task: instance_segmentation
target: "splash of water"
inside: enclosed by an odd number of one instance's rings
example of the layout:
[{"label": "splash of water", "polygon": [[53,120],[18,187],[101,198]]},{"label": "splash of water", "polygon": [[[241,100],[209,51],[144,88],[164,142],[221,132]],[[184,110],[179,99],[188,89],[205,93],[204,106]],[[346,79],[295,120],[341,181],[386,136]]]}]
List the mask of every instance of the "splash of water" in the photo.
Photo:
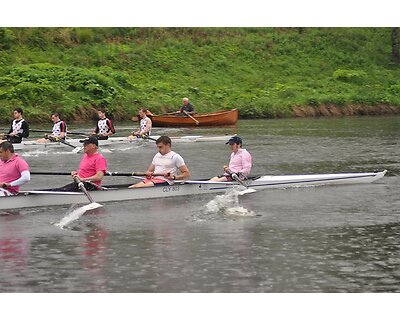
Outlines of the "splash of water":
[{"label": "splash of water", "polygon": [[38,157],[44,154],[48,154],[48,151],[46,150],[35,150],[31,151],[28,151],[22,152],[22,155],[25,157]]},{"label": "splash of water", "polygon": [[76,220],[80,218],[86,211],[93,210],[102,206],[101,204],[94,202],[87,205],[78,208],[74,210],[60,220],[61,221],[57,223],[54,225],[62,229],[63,228],[67,225]]},{"label": "splash of water", "polygon": [[206,210],[208,214],[222,214],[228,216],[239,216],[246,217],[257,216],[254,212],[243,207],[239,203],[239,195],[241,195],[241,191],[236,189],[229,189],[225,194],[221,195],[217,195],[213,200],[209,201],[206,205]]}]

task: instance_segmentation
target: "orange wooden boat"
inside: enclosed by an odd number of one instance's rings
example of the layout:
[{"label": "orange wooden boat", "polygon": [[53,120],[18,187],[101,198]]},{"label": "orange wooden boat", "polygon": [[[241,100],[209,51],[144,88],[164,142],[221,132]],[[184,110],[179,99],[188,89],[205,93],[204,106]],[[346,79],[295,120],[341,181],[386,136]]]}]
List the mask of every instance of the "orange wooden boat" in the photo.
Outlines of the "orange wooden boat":
[{"label": "orange wooden boat", "polygon": [[236,109],[225,111],[221,111],[209,113],[196,113],[191,117],[183,115],[170,114],[162,115],[155,115],[151,116],[153,126],[158,127],[185,127],[208,126],[216,126],[235,125],[238,120],[238,110]]}]

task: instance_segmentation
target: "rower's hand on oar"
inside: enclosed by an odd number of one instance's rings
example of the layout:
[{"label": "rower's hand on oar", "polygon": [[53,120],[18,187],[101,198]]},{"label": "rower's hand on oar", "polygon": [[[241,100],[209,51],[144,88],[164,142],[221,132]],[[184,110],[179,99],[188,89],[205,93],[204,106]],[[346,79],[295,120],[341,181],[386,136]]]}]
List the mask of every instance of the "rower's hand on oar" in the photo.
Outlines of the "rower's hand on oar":
[{"label": "rower's hand on oar", "polygon": [[148,171],[146,171],[145,175],[147,179],[151,179],[153,176],[154,172]]},{"label": "rower's hand on oar", "polygon": [[164,177],[169,180],[175,180],[176,178],[176,176],[175,175],[171,175],[171,173],[169,172],[165,174],[164,173]]}]

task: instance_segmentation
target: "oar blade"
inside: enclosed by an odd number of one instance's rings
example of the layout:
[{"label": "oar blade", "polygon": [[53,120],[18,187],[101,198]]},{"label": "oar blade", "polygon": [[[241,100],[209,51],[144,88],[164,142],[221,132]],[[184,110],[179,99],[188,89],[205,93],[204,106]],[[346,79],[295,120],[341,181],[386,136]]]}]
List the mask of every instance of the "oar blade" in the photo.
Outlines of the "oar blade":
[{"label": "oar blade", "polygon": [[257,190],[250,188],[248,188],[239,192],[239,195],[243,195],[252,193],[257,192]]},{"label": "oar blade", "polygon": [[93,202],[78,208],[74,210],[60,220],[60,222],[53,224],[56,226],[62,229],[69,224],[74,221],[79,219],[82,215],[88,211],[103,207],[102,205],[96,202]]}]

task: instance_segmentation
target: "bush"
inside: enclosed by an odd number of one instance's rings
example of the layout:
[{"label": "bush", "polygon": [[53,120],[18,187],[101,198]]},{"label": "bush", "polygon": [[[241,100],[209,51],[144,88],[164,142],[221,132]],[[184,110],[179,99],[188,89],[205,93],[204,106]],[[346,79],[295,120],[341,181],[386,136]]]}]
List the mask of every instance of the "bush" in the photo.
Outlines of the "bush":
[{"label": "bush", "polygon": [[360,83],[364,81],[367,77],[367,75],[364,71],[360,70],[338,69],[333,74],[333,79],[351,83]]}]

